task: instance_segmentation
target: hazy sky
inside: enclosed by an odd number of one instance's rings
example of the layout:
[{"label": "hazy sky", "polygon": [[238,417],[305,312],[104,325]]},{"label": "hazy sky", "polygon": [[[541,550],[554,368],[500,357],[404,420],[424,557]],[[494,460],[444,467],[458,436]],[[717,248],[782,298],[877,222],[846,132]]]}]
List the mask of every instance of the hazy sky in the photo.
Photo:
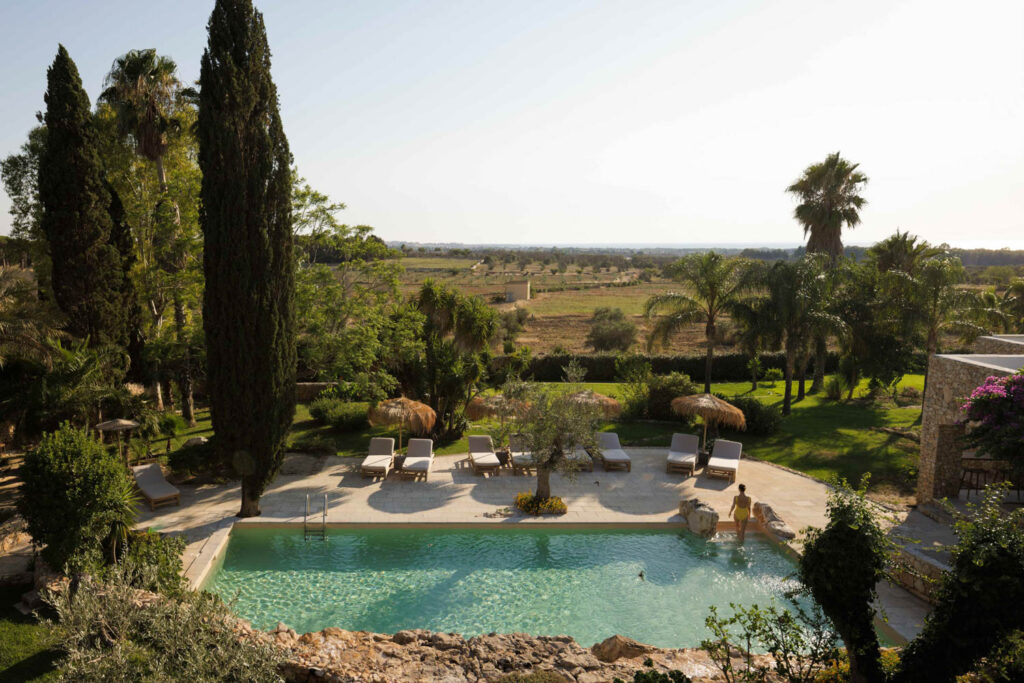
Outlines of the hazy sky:
[{"label": "hazy sky", "polygon": [[[847,243],[870,243],[900,228],[934,241],[957,245],[1024,248],[1024,8],[1021,0],[957,2],[931,0],[836,2],[467,0],[460,2],[262,0],[286,132],[298,167],[315,187],[348,204],[345,222],[370,224],[384,239],[486,243],[797,243],[803,239],[784,188],[809,164],[838,149],[870,176],[862,225],[844,238]],[[44,105],[45,73],[60,41],[68,48],[94,101],[113,59],[129,49],[153,47],[177,61],[183,81],[196,79],[212,0],[171,2],[0,0],[0,155],[16,151]],[[0,192],[0,233],[9,229],[8,199]]]}]

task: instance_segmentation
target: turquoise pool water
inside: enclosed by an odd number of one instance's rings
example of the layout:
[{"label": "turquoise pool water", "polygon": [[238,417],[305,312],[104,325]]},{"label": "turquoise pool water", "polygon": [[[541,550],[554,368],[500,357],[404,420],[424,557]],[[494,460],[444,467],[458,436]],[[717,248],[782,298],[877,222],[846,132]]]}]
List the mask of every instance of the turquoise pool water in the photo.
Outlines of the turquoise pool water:
[{"label": "turquoise pool water", "polygon": [[753,535],[742,547],[733,540],[706,541],[681,531],[521,528],[454,529],[380,528],[330,531],[327,540],[304,540],[301,531],[239,527],[232,532],[222,567],[205,587],[234,603],[234,611],[258,627],[272,628],[279,620],[301,633],[331,626],[388,633],[412,627],[471,635],[492,632],[524,632],[537,635],[571,635],[586,646],[617,633],[663,647],[697,646],[707,633],[703,622],[712,604],[728,613],[728,603],[765,605],[797,584],[790,578],[795,566],[768,540]]}]

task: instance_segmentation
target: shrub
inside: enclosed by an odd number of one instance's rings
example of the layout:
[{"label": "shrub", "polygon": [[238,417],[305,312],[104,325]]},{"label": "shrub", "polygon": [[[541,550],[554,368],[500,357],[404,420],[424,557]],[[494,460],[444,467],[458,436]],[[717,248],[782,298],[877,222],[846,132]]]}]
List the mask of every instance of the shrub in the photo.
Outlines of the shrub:
[{"label": "shrub", "polygon": [[320,424],[325,425],[342,432],[355,431],[367,427],[367,404],[348,402],[332,398],[318,398],[309,405],[309,411],[312,418]]},{"label": "shrub", "polygon": [[783,416],[777,407],[764,403],[756,398],[750,397],[736,397],[730,398],[719,396],[743,411],[746,423],[746,433],[757,436],[769,436],[777,433],[781,427]]},{"label": "shrub", "polygon": [[1017,461],[1022,457],[1021,445],[1024,441],[1024,423],[1021,419],[1021,409],[1024,404],[1024,372],[1013,375],[1000,377],[989,376],[983,384],[975,389],[962,407],[965,420],[973,423],[965,438],[966,446],[976,448],[979,455],[1010,460],[1018,470],[1024,469]]},{"label": "shrub", "polygon": [[288,449],[295,452],[314,454],[335,454],[337,451],[337,447],[333,439],[328,436],[320,434],[313,434],[303,436],[294,440],[288,445]]},{"label": "shrub", "polygon": [[826,381],[824,386],[825,396],[828,400],[834,401],[838,401],[843,399],[849,389],[849,385],[845,377],[838,373],[829,377]]},{"label": "shrub", "polygon": [[44,435],[38,447],[26,454],[21,470],[23,485],[18,507],[35,542],[43,546],[42,556],[52,567],[76,572],[102,564],[102,544],[111,534],[115,527],[128,530],[135,522],[135,505],[126,504],[126,489],[131,491],[124,467],[116,454],[111,454],[85,431],[65,423],[55,432]]},{"label": "shrub", "polygon": [[[691,683],[693,680],[681,671],[677,670],[672,670],[667,673],[663,673],[653,669],[647,670],[639,670],[635,671],[632,679],[632,683]],[[613,683],[627,683],[621,679],[617,677],[613,679]],[[648,659],[644,666],[649,666],[653,665],[653,661]]]},{"label": "shrub", "polygon": [[943,574],[936,596],[936,605],[926,621],[922,633],[905,649],[903,657],[903,680],[945,681],[966,672],[982,657],[986,655],[1016,631],[1024,630],[1024,612],[1019,608],[1024,599],[1024,509],[1007,514],[1002,511],[1002,500],[1006,490],[1005,485],[988,486],[980,504],[971,507],[968,515],[958,515],[954,528],[959,540],[952,550],[951,570]]},{"label": "shrub", "polygon": [[636,341],[637,326],[626,319],[621,309],[602,307],[595,310],[591,323],[591,328],[586,341],[586,345],[597,351],[627,351]]},{"label": "shrub", "polygon": [[555,671],[547,670],[538,670],[527,674],[515,673],[507,674],[495,680],[495,683],[567,683],[568,679]]},{"label": "shrub", "polygon": [[[126,568],[124,574],[132,587],[174,596],[180,595],[187,586],[181,573],[183,566],[181,556],[187,545],[182,537],[163,536],[151,530],[131,533],[127,540],[127,548],[121,560]],[[119,571],[114,567],[109,572]]]},{"label": "shrub", "polygon": [[650,419],[670,421],[677,421],[682,418],[671,411],[671,400],[679,396],[691,395],[697,392],[697,387],[687,374],[673,372],[667,375],[651,377],[648,382],[649,390],[646,414]]},{"label": "shrub", "polygon": [[775,367],[771,367],[766,370],[763,375],[763,380],[769,383],[773,388],[776,382],[782,381],[784,378],[784,373],[782,369]]},{"label": "shrub", "polygon": [[966,683],[1001,683],[1007,681],[1024,680],[1024,631],[1018,630],[1011,634],[980,662],[974,671],[957,679]]},{"label": "shrub", "polygon": [[59,617],[54,629],[65,654],[59,664],[63,680],[128,681],[281,681],[276,669],[278,655],[269,645],[240,640],[232,629],[237,620],[224,603],[210,593],[185,591],[179,599],[162,599],[140,605],[138,593],[124,573],[114,572],[108,582],[83,581],[77,591],[65,591],[49,598]]},{"label": "shrub", "polygon": [[617,380],[623,384],[623,417],[631,418],[644,417],[647,412],[650,393],[651,368],[649,360],[645,357],[637,354],[625,354],[616,359],[616,366]]},{"label": "shrub", "polygon": [[182,473],[197,473],[217,469],[221,464],[217,457],[213,442],[215,437],[211,437],[204,443],[181,447],[168,455],[167,463],[171,470]]},{"label": "shrub", "polygon": [[567,507],[563,500],[559,497],[555,496],[540,499],[536,498],[534,494],[529,492],[520,492],[515,499],[515,507],[525,513],[533,515],[552,514],[559,515],[567,513]]}]

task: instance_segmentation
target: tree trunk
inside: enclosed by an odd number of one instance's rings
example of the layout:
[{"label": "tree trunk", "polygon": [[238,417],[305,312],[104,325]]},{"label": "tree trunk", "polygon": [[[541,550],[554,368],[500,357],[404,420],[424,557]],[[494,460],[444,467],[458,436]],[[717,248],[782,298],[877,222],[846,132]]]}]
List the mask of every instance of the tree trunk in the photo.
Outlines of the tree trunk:
[{"label": "tree trunk", "polygon": [[540,466],[537,470],[537,486],[535,496],[536,499],[546,499],[551,497],[550,482],[550,475],[551,471],[548,467]]},{"label": "tree trunk", "polygon": [[823,390],[824,386],[825,369],[827,358],[827,344],[824,335],[817,337],[816,343],[813,380],[809,393],[817,393]]},{"label": "tree trunk", "polygon": [[259,505],[260,497],[260,493],[255,490],[248,477],[242,477],[242,502],[240,510],[236,516],[242,518],[261,516],[261,511]]},{"label": "tree trunk", "polygon": [[153,389],[155,398],[156,408],[159,412],[164,412],[164,407],[163,390],[161,382],[158,379],[153,382]]},{"label": "tree trunk", "polygon": [[809,361],[809,357],[806,353],[802,353],[799,359],[798,366],[798,386],[797,401],[801,401],[804,400],[806,394],[805,390],[806,374],[807,366]]},{"label": "tree trunk", "polygon": [[197,425],[194,414],[193,384],[191,372],[191,358],[189,345],[185,329],[186,322],[185,317],[184,305],[179,294],[175,292],[174,301],[174,312],[177,342],[183,347],[183,366],[179,375],[178,382],[182,398],[181,403],[182,417],[191,428]]},{"label": "tree trunk", "polygon": [[715,330],[713,324],[709,324],[706,328],[706,338],[707,346],[705,366],[704,393],[711,394],[711,377],[713,360],[714,346],[714,336]]},{"label": "tree trunk", "polygon": [[795,365],[795,350],[788,345],[785,351],[785,386],[782,412],[783,416],[791,414],[792,392],[792,387]]},{"label": "tree trunk", "polygon": [[922,394],[922,407],[924,404],[928,386],[928,372],[932,356],[938,352],[938,348],[937,333],[933,330],[929,330],[926,346],[926,365],[924,374],[924,378]]},{"label": "tree trunk", "polygon": [[756,362],[759,356],[755,353],[751,358],[751,379],[752,383],[751,388],[751,392],[755,392],[758,388],[758,364]]}]

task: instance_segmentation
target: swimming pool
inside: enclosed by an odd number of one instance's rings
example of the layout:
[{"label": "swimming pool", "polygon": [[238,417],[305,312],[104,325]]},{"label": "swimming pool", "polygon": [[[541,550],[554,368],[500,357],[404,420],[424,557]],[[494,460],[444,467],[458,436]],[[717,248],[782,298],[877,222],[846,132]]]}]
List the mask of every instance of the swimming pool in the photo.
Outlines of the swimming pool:
[{"label": "swimming pool", "polygon": [[570,635],[586,646],[617,633],[661,647],[695,647],[708,634],[703,622],[712,604],[727,609],[729,603],[765,605],[795,586],[792,562],[772,542],[752,534],[743,546],[730,539],[707,541],[681,530],[491,527],[450,528],[383,527],[329,530],[327,540],[304,540],[301,530],[247,526],[233,529],[222,565],[204,587],[234,603],[233,610],[259,628],[271,628],[280,621],[299,632],[319,630],[329,626],[386,633],[415,627],[470,636],[490,632],[523,632],[536,635]]}]

